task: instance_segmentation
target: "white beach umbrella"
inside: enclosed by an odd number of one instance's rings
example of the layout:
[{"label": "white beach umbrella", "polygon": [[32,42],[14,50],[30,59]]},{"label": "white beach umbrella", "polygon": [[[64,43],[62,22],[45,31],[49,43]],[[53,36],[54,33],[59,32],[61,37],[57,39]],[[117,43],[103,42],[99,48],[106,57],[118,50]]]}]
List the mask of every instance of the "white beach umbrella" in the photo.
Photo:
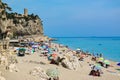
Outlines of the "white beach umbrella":
[{"label": "white beach umbrella", "polygon": [[82,49],[78,48],[75,50],[79,51]]}]

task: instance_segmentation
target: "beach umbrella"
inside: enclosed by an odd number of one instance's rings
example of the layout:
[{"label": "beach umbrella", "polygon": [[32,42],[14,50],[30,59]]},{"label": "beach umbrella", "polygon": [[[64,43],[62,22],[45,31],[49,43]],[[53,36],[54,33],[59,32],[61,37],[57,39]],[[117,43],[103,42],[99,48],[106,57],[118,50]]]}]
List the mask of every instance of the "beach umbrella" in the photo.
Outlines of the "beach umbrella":
[{"label": "beach umbrella", "polygon": [[116,64],[118,65],[119,66],[120,66],[120,62]]},{"label": "beach umbrella", "polygon": [[48,69],[46,73],[49,77],[58,77],[59,76],[59,72],[58,69],[54,68],[50,68],[52,69]]},{"label": "beach umbrella", "polygon": [[104,60],[103,56],[102,58],[101,56],[98,60],[98,61],[103,62]]},{"label": "beach umbrella", "polygon": [[65,51],[66,49],[66,47],[64,47],[63,46],[62,51]]},{"label": "beach umbrella", "polygon": [[48,51],[46,50],[42,50],[41,53],[48,53]]},{"label": "beach umbrella", "polygon": [[50,48],[48,48],[48,53],[51,54],[52,54],[52,49]]},{"label": "beach umbrella", "polygon": [[110,61],[108,60],[104,60],[104,63],[110,65]]},{"label": "beach umbrella", "polygon": [[33,48],[31,51],[32,55],[35,51]]},{"label": "beach umbrella", "polygon": [[15,50],[19,50],[19,48],[15,48]]},{"label": "beach umbrella", "polygon": [[26,50],[25,48],[19,48],[18,55],[19,56],[24,56],[24,54]]},{"label": "beach umbrella", "polygon": [[38,45],[33,45],[32,48],[38,48]]},{"label": "beach umbrella", "polygon": [[34,42],[29,42],[29,45],[34,45]]},{"label": "beach umbrella", "polygon": [[48,56],[48,60],[52,60],[54,58],[52,56]]},{"label": "beach umbrella", "polygon": [[44,45],[40,46],[44,49],[46,49],[46,45]]},{"label": "beach umbrella", "polygon": [[95,64],[94,70],[101,70],[102,66],[99,64]]},{"label": "beach umbrella", "polygon": [[80,48],[75,49],[78,51],[80,51]]},{"label": "beach umbrella", "polygon": [[79,47],[78,49],[77,47],[76,52],[80,53],[81,49]]},{"label": "beach umbrella", "polygon": [[19,48],[19,51],[25,51],[27,49],[23,48]]},{"label": "beach umbrella", "polygon": [[57,53],[53,53],[52,56],[54,58],[56,58],[58,56]]}]

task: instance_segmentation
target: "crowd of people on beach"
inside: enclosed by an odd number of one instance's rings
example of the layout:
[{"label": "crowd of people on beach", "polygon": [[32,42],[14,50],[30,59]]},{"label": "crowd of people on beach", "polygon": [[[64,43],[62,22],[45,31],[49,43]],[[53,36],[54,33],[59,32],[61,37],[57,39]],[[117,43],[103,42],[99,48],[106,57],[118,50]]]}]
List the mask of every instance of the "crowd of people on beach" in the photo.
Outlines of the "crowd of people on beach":
[{"label": "crowd of people on beach", "polygon": [[[87,75],[93,76],[97,76],[99,77],[104,73],[102,69],[105,68],[111,67],[112,66],[109,60],[106,60],[103,55],[103,54],[99,53],[101,54],[95,54],[89,53],[87,50],[86,52],[82,50],[79,48],[78,48],[75,50],[70,49],[68,46],[61,44],[55,43],[51,41],[47,40],[49,41],[41,41],[37,42],[33,41],[28,41],[23,44],[22,44],[18,47],[14,47],[14,53],[16,53],[18,57],[23,57],[27,55],[29,55],[27,56],[37,54],[41,57],[45,57],[48,60],[49,64],[58,65],[56,66],[61,66],[70,70],[76,70],[76,71],[85,66],[81,64],[81,62],[84,63],[87,61],[84,61],[88,58],[91,58],[91,60],[86,63],[90,66],[87,67],[91,68],[91,71],[87,73],[89,74]],[[37,74],[38,73],[42,76],[43,74],[43,76],[47,76],[45,80],[49,80],[53,79],[54,80],[59,80],[59,75],[56,76],[51,78],[52,77],[48,77],[47,73],[42,74],[43,70],[39,67],[37,68],[36,68],[30,73],[33,75]],[[19,69],[15,66],[14,62],[12,65],[11,63],[9,67],[10,69],[11,67],[10,72],[15,71],[19,71]],[[95,63],[92,63],[90,62],[92,61],[93,62]],[[43,64],[45,63],[43,62],[42,62]],[[38,61],[37,63],[39,63]],[[36,72],[37,70],[38,72]]]},{"label": "crowd of people on beach", "polygon": [[97,63],[92,65],[94,66],[91,67],[91,71],[90,71],[89,75],[96,76],[101,76],[101,74],[103,74],[102,70],[101,68],[103,67],[108,68],[110,66],[110,62],[109,61],[104,59],[102,54],[97,54],[97,56],[96,56],[93,54],[91,54],[87,52],[85,52],[78,48],[79,49],[73,50],[71,49],[67,46],[65,46],[61,44],[57,44],[50,41],[43,41],[39,42],[30,42],[26,47],[24,46],[25,47],[21,46],[19,49],[15,49],[18,50],[18,56],[25,56],[25,54],[34,54],[34,52],[36,52],[40,54],[40,56],[42,56],[47,57],[47,58],[50,62],[50,64],[54,64],[60,66],[58,65],[62,65],[62,66],[71,70],[75,70],[79,69],[79,66],[81,66],[80,61],[84,61],[85,58],[91,56],[91,60]]}]

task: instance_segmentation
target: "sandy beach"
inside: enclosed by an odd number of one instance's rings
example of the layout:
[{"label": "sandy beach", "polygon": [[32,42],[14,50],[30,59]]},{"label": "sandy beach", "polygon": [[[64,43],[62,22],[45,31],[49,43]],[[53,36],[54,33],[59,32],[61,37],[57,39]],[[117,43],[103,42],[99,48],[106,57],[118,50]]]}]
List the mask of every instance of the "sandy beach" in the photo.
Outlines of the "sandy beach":
[{"label": "sandy beach", "polygon": [[[94,76],[90,76],[89,74],[91,70],[92,65],[96,63],[93,61],[91,61],[92,56],[85,57],[83,61],[79,61],[79,65],[77,69],[75,70],[71,70],[63,67],[61,64],[59,65],[50,64],[50,60],[49,62],[47,58],[48,57],[41,55],[40,51],[36,51],[35,53],[28,55],[26,54],[25,56],[21,57],[20,57],[16,55],[14,55],[16,58],[18,62],[17,64],[16,62],[17,69],[19,70],[15,71],[11,71],[7,70],[3,67],[1,67],[2,75],[6,80],[46,80],[44,79],[40,79],[40,76],[36,75],[31,75],[30,72],[31,71],[36,67],[39,67],[45,71],[47,71],[47,69],[53,68],[57,68],[60,73],[59,76],[59,80],[120,80],[120,72],[115,69],[119,69],[120,67],[115,64],[117,64],[116,62],[112,62],[111,60],[111,63],[112,67],[106,68],[102,67],[102,72],[103,72],[100,77]],[[57,45],[59,44],[55,44],[53,45],[52,43],[52,46]],[[61,55],[63,54],[58,54]]]}]

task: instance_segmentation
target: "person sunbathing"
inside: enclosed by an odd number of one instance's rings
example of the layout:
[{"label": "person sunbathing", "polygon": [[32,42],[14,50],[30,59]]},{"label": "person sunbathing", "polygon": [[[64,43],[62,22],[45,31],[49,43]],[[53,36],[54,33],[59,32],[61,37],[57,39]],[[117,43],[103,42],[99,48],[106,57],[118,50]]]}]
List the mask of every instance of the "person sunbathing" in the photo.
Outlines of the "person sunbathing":
[{"label": "person sunbathing", "polygon": [[99,70],[95,71],[96,70],[91,70],[90,74],[88,75],[96,76],[100,76],[100,71]]},{"label": "person sunbathing", "polygon": [[95,68],[97,66],[93,66],[92,70],[90,71],[89,75],[96,76],[100,76],[100,70]]}]

